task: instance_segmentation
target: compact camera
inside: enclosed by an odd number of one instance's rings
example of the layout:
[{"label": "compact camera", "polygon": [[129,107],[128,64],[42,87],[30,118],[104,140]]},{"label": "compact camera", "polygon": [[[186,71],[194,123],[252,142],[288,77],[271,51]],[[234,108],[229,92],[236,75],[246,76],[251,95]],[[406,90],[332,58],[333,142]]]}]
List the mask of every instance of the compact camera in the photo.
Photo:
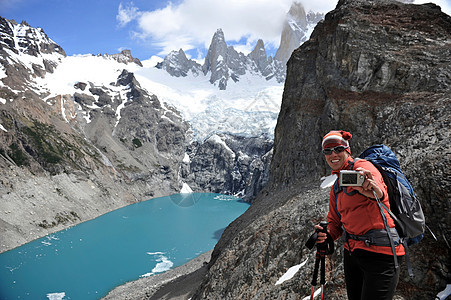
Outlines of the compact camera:
[{"label": "compact camera", "polygon": [[340,186],[362,186],[363,182],[365,181],[365,177],[364,176],[361,172],[352,170],[341,170],[339,176],[339,182]]}]

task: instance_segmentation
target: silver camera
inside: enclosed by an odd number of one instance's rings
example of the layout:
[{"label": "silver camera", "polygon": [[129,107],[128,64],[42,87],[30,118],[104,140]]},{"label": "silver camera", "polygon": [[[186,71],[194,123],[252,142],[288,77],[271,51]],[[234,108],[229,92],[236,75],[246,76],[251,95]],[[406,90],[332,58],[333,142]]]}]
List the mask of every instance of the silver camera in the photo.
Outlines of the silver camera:
[{"label": "silver camera", "polygon": [[362,186],[362,185],[365,180],[365,178],[363,174],[358,171],[350,170],[341,170],[339,176],[339,180],[340,186]]}]

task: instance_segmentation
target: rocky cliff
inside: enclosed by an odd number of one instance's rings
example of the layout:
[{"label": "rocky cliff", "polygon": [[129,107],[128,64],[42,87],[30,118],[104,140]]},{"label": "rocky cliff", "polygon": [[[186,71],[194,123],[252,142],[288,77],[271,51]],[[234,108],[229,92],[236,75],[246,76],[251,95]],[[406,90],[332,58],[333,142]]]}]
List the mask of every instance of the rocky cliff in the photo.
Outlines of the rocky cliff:
[{"label": "rocky cliff", "polygon": [[[384,143],[395,151],[423,206],[427,223],[437,237],[437,242],[428,231],[423,241],[410,249],[416,278],[409,280],[404,264],[397,292],[398,299],[431,299],[450,282],[450,188],[450,144],[451,30],[451,17],[441,12],[440,7],[432,4],[414,5],[388,0],[373,1],[353,0],[340,0],[335,10],[327,14],[324,21],[317,25],[310,39],[294,52],[288,62],[283,101],[276,128],[269,183],[247,212],[228,227],[214,250],[207,275],[192,299],[301,299],[310,293],[314,256],[303,246],[312,232],[313,225],[326,217],[329,191],[319,189],[320,178],[330,173],[320,152],[320,142],[323,135],[333,129],[343,129],[352,132],[351,148],[355,156],[371,144]],[[338,252],[328,258],[326,294],[331,299],[345,299],[341,244],[337,241]],[[306,261],[306,265],[299,270],[292,279],[276,286],[277,280],[291,267]]]}]

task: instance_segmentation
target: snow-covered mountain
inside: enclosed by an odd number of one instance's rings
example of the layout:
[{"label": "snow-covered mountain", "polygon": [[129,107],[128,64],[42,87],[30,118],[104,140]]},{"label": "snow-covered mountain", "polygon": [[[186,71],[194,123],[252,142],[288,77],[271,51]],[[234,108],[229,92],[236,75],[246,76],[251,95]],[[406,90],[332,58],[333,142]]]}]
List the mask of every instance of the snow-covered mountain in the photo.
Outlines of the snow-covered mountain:
[{"label": "snow-covered mountain", "polygon": [[[14,20],[9,21],[0,17],[0,63],[2,67],[0,70],[0,76],[2,79],[2,84],[7,86],[12,89],[20,89],[28,85],[34,86],[34,82],[30,79],[37,77],[44,77],[47,72],[53,72],[56,67],[66,55],[63,49],[48,37],[41,28],[36,28],[30,27],[24,20],[21,24],[17,24]],[[5,97],[1,97],[1,102],[5,102]]]},{"label": "snow-covered mountain", "polygon": [[[152,67],[154,60],[143,61],[144,68],[134,63],[124,64],[119,62],[112,57],[84,55],[60,58],[60,63],[53,73],[49,73],[43,78],[36,78],[35,92],[46,95],[45,100],[61,94],[74,94],[81,91],[77,83],[91,84],[93,86],[108,86],[117,79],[124,69],[134,74],[141,87],[159,98],[161,102],[176,108],[191,125],[196,140],[202,140],[215,133],[226,133],[247,136],[272,136],[279,109],[283,89],[283,85],[275,80],[268,81],[261,77],[251,74],[247,74],[225,91],[220,91],[202,76],[174,77],[162,70]],[[82,93],[95,98],[99,98],[95,91],[88,88]],[[80,111],[80,113],[87,116],[95,106],[85,111]],[[20,60],[20,55],[14,57]],[[121,115],[118,110],[117,116]]]}]

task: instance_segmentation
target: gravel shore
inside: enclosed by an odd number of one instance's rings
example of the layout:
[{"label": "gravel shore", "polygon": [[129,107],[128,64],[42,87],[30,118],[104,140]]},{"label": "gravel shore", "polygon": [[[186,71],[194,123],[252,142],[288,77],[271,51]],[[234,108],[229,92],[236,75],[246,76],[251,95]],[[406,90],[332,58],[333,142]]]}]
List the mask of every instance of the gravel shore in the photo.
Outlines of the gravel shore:
[{"label": "gravel shore", "polygon": [[117,299],[126,300],[136,299],[163,300],[186,300],[190,299],[192,295],[201,282],[207,270],[207,265],[211,257],[212,250],[204,253],[183,265],[175,268],[164,273],[136,280],[117,287],[111,291],[102,299],[109,300]]}]

